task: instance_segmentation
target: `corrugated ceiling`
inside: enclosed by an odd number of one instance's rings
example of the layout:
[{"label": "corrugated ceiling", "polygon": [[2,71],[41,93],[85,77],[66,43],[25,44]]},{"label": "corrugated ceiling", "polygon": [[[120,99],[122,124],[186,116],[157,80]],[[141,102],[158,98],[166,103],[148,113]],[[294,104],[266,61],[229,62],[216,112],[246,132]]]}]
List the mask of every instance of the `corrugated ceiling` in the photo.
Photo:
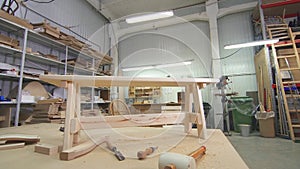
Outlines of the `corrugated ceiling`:
[{"label": "corrugated ceiling", "polygon": [[133,14],[149,12],[154,12],[170,10],[175,9],[182,8],[199,4],[203,3],[207,0],[86,0],[90,3],[100,12],[107,18],[110,20],[114,20],[118,19],[122,17],[128,16]]}]

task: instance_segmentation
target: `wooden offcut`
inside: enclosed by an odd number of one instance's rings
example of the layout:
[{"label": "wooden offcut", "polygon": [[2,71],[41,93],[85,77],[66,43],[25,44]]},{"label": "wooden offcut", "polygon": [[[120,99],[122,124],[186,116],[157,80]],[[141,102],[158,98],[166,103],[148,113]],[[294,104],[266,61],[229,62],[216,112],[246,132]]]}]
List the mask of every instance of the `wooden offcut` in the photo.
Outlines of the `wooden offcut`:
[{"label": "wooden offcut", "polygon": [[57,145],[53,145],[44,143],[40,144],[35,145],[34,149],[34,153],[35,152],[47,155],[53,155],[58,153],[58,147]]},{"label": "wooden offcut", "polygon": [[21,143],[16,143],[8,144],[0,145],[0,150],[7,150],[19,148],[23,148],[25,145],[25,143],[23,142]]}]

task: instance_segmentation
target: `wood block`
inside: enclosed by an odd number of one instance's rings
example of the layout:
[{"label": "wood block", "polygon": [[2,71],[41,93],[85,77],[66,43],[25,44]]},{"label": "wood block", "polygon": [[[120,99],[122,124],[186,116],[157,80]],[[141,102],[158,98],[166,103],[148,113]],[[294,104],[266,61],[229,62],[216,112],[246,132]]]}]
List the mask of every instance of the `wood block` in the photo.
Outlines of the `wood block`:
[{"label": "wood block", "polygon": [[0,145],[0,150],[7,150],[19,148],[23,148],[25,145],[24,141],[23,143],[18,143],[8,144]]},{"label": "wood block", "polygon": [[34,149],[34,153],[35,152],[47,155],[53,155],[58,153],[58,146],[49,144],[42,143],[44,144],[39,144],[35,145]]},{"label": "wood block", "polygon": [[0,122],[5,121],[6,117],[4,116],[0,116]]}]

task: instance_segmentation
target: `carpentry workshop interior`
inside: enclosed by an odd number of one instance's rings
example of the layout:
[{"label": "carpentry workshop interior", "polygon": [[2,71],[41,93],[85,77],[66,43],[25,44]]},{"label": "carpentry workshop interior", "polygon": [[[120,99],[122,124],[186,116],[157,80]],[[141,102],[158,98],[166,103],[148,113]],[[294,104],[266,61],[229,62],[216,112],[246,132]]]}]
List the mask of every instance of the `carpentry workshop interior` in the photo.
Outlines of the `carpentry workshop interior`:
[{"label": "carpentry workshop interior", "polygon": [[263,168],[282,169],[300,169],[299,154],[300,150],[300,0],[122,0],[0,0],[0,165],[10,169],[29,168],[39,168],[50,169],[54,168],[153,169],[209,169],[216,168],[259,169]]}]

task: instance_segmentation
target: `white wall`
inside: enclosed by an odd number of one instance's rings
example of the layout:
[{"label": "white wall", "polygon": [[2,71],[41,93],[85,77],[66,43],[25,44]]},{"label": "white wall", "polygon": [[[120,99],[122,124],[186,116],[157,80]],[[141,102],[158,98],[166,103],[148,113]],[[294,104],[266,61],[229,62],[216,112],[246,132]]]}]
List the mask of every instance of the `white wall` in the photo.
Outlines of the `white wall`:
[{"label": "white wall", "polygon": [[256,80],[254,60],[255,52],[253,47],[246,48],[225,50],[223,47],[226,44],[231,44],[247,42],[254,40],[253,28],[251,16],[251,11],[247,12],[239,13],[228,15],[218,19],[219,30],[220,52],[220,57],[225,59],[221,59],[222,69],[224,75],[228,75],[233,82],[230,86],[234,92],[238,92],[240,96],[245,96],[247,91],[257,91],[257,87]]},{"label": "white wall", "polygon": [[[211,54],[209,37],[209,26],[207,21],[198,21],[194,22],[189,22],[172,26],[134,33],[121,38],[119,42],[119,59],[120,65],[119,69],[126,67],[131,67],[145,65],[152,65],[173,63],[193,59],[192,65],[147,70],[143,70],[130,72],[123,72],[123,76],[136,76],[143,77],[147,76],[156,77],[165,77],[169,75],[174,78],[191,77],[211,77]],[[175,92],[173,98],[171,98],[168,93],[168,97],[163,97],[162,102],[177,101],[176,94]],[[205,91],[204,93],[206,100],[209,99],[209,94]]]},{"label": "white wall", "polygon": [[165,64],[178,62],[192,59],[194,60],[191,66],[164,69],[163,71],[167,71],[171,75],[175,77],[206,77],[211,76],[210,64],[211,66],[210,57],[210,43],[208,35],[209,35],[209,31],[208,22],[198,22],[188,23],[146,31],[140,32],[121,38],[119,42],[119,55],[121,67],[128,67],[142,65]]}]

